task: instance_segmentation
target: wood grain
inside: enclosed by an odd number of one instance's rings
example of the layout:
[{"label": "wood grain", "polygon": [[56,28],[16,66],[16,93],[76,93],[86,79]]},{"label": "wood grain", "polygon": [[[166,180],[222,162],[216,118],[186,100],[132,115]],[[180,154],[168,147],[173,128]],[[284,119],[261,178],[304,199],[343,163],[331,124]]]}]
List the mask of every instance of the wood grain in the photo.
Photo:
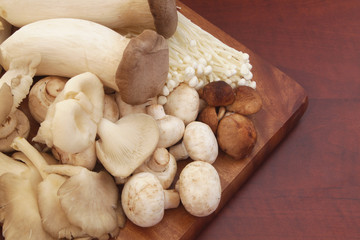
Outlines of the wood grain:
[{"label": "wood grain", "polygon": [[[218,210],[213,214],[207,217],[201,218],[194,217],[187,213],[182,206],[177,209],[167,210],[163,220],[157,225],[153,227],[144,229],[136,226],[130,222],[127,222],[126,227],[120,232],[119,239],[193,239],[198,235],[201,230],[225,205],[232,196],[240,187],[254,172],[265,159],[267,156],[292,129],[305,112],[308,102],[307,94],[301,86],[285,74],[258,56],[243,45],[210,23],[180,2],[177,3],[181,8],[180,12],[189,18],[195,23],[231,47],[250,54],[250,61],[253,66],[254,79],[257,83],[257,89],[261,95],[263,100],[263,109],[252,117],[258,132],[258,141],[252,154],[247,158],[240,161],[232,159],[223,153],[220,154],[213,166],[218,170],[221,179],[222,191],[222,199]],[[180,169],[188,162],[184,161],[180,167]]]}]

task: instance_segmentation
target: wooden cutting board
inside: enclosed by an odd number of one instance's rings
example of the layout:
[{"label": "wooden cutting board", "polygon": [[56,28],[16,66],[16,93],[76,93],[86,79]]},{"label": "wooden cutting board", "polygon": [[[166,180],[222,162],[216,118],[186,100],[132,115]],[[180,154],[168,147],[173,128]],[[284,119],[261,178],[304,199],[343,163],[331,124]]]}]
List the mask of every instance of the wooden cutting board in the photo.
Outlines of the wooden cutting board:
[{"label": "wooden cutting board", "polygon": [[[143,228],[136,226],[129,221],[126,222],[125,228],[121,230],[117,239],[135,239],[139,240],[152,239],[164,240],[183,239],[194,239],[201,230],[225,205],[232,196],[266,158],[268,155],[292,129],[303,115],[307,108],[308,100],[306,93],[302,87],[282,72],[255,54],[240,43],[210,23],[180,2],[178,2],[178,6],[182,8],[179,11],[190,19],[196,24],[228,45],[238,50],[248,53],[250,56],[250,62],[253,66],[252,72],[257,83],[257,90],[261,94],[263,101],[263,106],[262,110],[251,117],[255,124],[258,134],[258,138],[257,143],[252,153],[248,158],[241,160],[234,160],[220,151],[218,158],[214,164],[220,176],[222,189],[222,198],[219,207],[211,216],[200,218],[189,215],[181,205],[176,209],[166,210],[164,218],[158,225],[148,228]],[[179,172],[189,161],[189,160],[179,161]],[[3,239],[0,235],[0,240]]]},{"label": "wooden cutting board", "polygon": [[[158,225],[148,228],[144,228],[138,227],[128,221],[124,229],[121,230],[117,239],[162,239],[166,240],[179,239],[194,239],[201,230],[224,206],[232,196],[266,158],[268,155],[293,128],[305,112],[308,104],[307,94],[301,86],[285,74],[255,54],[250,50],[215,26],[210,23],[180,2],[178,2],[178,6],[182,8],[179,11],[199,26],[233,48],[250,54],[250,62],[253,66],[252,71],[254,75],[254,79],[257,83],[257,90],[261,94],[263,101],[263,109],[252,117],[258,132],[258,140],[252,154],[247,158],[239,161],[234,160],[221,152],[217,160],[215,161],[214,166],[218,171],[221,179],[222,193],[222,198],[219,207],[215,213],[207,217],[202,218],[194,217],[187,213],[182,206],[176,209],[166,210],[164,218]],[[180,170],[188,161],[182,161],[179,166]]]}]

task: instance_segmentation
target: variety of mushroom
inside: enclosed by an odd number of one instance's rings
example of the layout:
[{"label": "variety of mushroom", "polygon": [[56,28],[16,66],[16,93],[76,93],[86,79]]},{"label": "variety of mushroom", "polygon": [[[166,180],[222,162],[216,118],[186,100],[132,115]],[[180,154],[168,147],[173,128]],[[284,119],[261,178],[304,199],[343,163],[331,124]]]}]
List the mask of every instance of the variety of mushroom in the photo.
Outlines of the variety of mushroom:
[{"label": "variety of mushroom", "polygon": [[[256,127],[249,116],[261,110],[262,100],[255,88],[248,55],[227,46],[194,24],[177,11],[174,0],[137,0],[133,1],[113,0],[109,2],[91,0],[85,12],[80,3],[67,0],[61,4],[51,1],[44,4],[37,0],[30,5],[24,0],[15,5],[8,0],[0,0],[2,31],[0,35],[0,63],[5,72],[0,79],[0,103],[0,120],[0,220],[6,240],[19,239],[32,235],[31,239],[106,239],[117,236],[127,217],[133,223],[142,227],[154,226],[162,220],[166,209],[175,208],[181,203],[190,214],[199,217],[208,216],[218,208],[222,192],[219,174],[213,164],[218,157],[219,149],[235,159],[242,159],[248,156],[256,144],[257,136]],[[30,131],[30,124],[27,114],[37,122],[38,129],[32,145],[27,139]],[[12,34],[6,34],[7,21],[21,28]],[[26,96],[28,110],[23,113],[18,107]],[[182,170],[178,168],[177,160],[190,159]],[[17,192],[21,190],[21,197],[29,199],[23,206]],[[47,145],[40,152],[34,146],[39,143]],[[18,222],[22,230],[18,233],[13,223]],[[34,76],[42,76],[34,82]],[[108,18],[101,17],[106,11]],[[99,15],[99,8],[105,10]]]}]

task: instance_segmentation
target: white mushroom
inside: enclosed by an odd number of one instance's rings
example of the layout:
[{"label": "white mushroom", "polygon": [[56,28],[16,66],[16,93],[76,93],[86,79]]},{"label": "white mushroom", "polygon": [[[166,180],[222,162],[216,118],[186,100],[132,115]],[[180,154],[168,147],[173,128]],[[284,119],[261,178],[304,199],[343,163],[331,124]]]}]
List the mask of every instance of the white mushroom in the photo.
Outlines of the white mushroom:
[{"label": "white mushroom", "polygon": [[131,114],[121,118],[116,122],[114,123],[104,118],[100,122],[98,126],[98,134],[100,139],[96,141],[96,153],[98,158],[104,167],[115,177],[126,178],[149,157],[152,155],[157,145],[159,137],[159,130],[155,120],[149,115],[141,113]]},{"label": "white mushroom", "polygon": [[214,167],[210,164],[206,162],[199,161],[195,161],[186,165],[184,169],[180,173],[179,179],[176,185],[176,188],[179,192],[181,201],[186,210],[192,215],[200,217],[207,216],[214,212],[217,208],[220,202],[221,196],[221,186],[220,179],[218,173]]},{"label": "white mushroom", "polygon": [[211,164],[214,163],[218,155],[218,145],[216,137],[209,126],[203,122],[193,121],[186,126],[182,142],[178,144],[171,147],[170,148],[169,152],[174,156],[176,160],[185,159],[189,157],[195,161],[202,161],[207,162]]},{"label": "white mushroom", "polygon": [[119,114],[120,118],[130,114],[139,113],[146,113],[146,106],[150,105],[148,103],[148,102],[137,105],[132,105],[125,102],[121,99],[121,97],[120,93],[116,92],[115,95],[115,99],[119,109]]},{"label": "white mushroom", "polygon": [[103,117],[113,122],[119,120],[120,116],[120,114],[118,106],[115,99],[115,94],[105,94],[104,99],[104,104]]},{"label": "white mushroom", "polygon": [[55,76],[49,76],[41,79],[36,82],[31,88],[28,97],[28,106],[31,114],[34,119],[39,123],[45,120],[46,114],[49,107],[53,102],[57,96],[64,88],[65,84],[68,79],[66,78]]},{"label": "white mushroom", "polygon": [[27,57],[35,52],[41,56],[41,61],[36,70],[36,75],[55,75],[70,78],[85,72],[91,72],[99,77],[105,86],[120,92],[124,101],[131,104],[140,104],[157,95],[161,90],[166,80],[169,67],[168,45],[165,39],[152,30],[146,30],[134,38],[129,39],[102,25],[92,22],[79,19],[62,18],[42,20],[26,25],[18,30],[0,45],[0,62],[4,69],[9,69],[9,65],[14,59]]},{"label": "white mushroom", "polygon": [[170,154],[166,148],[157,148],[154,152],[154,153],[150,158],[134,171],[134,173],[145,172],[149,172],[153,174],[158,178],[164,189],[168,189],[171,185],[173,181],[177,171],[177,164],[175,158]]},{"label": "white mushroom", "polygon": [[167,115],[164,110],[163,106],[158,104],[154,104],[147,107],[147,114],[151,115],[155,119],[157,123],[159,128],[160,134],[159,142],[157,147],[162,148],[167,148],[175,144],[180,141],[183,136],[185,129],[185,125],[183,121],[179,118],[171,115]]},{"label": "white mushroom", "polygon": [[134,175],[126,182],[122,191],[121,197],[123,209],[128,219],[138,226],[145,227],[153,226],[159,223],[163,218],[165,209],[176,208],[180,203],[179,194],[173,190],[164,190],[161,184],[156,176],[148,172],[142,172]]},{"label": "white mushroom", "polygon": [[55,146],[65,152],[72,154],[82,152],[91,146],[95,141],[97,129],[97,125],[103,115],[104,99],[104,91],[103,86],[99,79],[92,73],[86,72],[69,79],[65,85],[63,90],[56,98],[49,108],[45,120],[41,124],[37,134],[33,140],[37,142],[44,143],[49,147]]},{"label": "white mushroom", "polygon": [[1,16],[5,18],[15,26],[20,27],[33,22],[44,19],[57,18],[76,18],[85,19],[96,22],[115,29],[139,30],[148,29],[156,29],[159,34],[169,37],[175,32],[177,24],[177,13],[175,0],[134,0],[130,1],[122,0],[110,0],[106,1],[96,0],[82,0],[78,1],[68,0],[61,1],[51,0],[44,1],[38,0],[34,0],[30,3],[25,0],[20,0],[15,3],[10,0],[1,0],[0,3],[2,9]]},{"label": "white mushroom", "polygon": [[164,107],[166,114],[172,115],[177,117],[183,120],[186,125],[191,122],[195,120],[198,114],[200,101],[198,92],[193,88],[184,83],[182,83],[177,87],[173,90],[167,98],[167,101]]}]

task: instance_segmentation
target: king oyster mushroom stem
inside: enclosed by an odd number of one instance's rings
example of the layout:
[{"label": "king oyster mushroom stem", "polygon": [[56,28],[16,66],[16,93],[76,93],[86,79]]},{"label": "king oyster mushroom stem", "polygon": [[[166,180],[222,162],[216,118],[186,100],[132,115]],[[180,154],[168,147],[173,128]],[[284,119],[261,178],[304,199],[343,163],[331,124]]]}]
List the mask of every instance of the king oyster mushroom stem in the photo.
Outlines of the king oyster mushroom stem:
[{"label": "king oyster mushroom stem", "polygon": [[177,160],[185,159],[189,157],[195,161],[202,161],[207,162],[211,164],[214,163],[218,155],[218,145],[217,140],[215,135],[207,124],[197,121],[193,121],[186,126],[182,142],[170,147],[169,151],[175,158]]},{"label": "king oyster mushroom stem", "polygon": [[46,114],[49,107],[54,101],[56,97],[63,89],[68,78],[66,78],[55,76],[49,76],[41,79],[36,82],[31,88],[28,97],[28,104],[29,110],[33,118],[39,123],[45,120]]},{"label": "king oyster mushroom stem", "polygon": [[99,160],[109,173],[115,177],[120,178],[125,178],[131,175],[133,171],[137,168],[151,156],[155,150],[159,139],[159,129],[155,120],[149,115],[141,113],[137,113],[135,114],[131,114],[121,118],[115,123],[103,118],[98,125],[98,130],[99,140],[96,141],[96,153]]},{"label": "king oyster mushroom stem", "polygon": [[0,15],[15,26],[20,27],[33,22],[40,20],[55,18],[76,18],[83,19],[99,23],[108,27],[115,29],[123,29],[137,31],[145,29],[156,29],[157,32],[167,38],[173,35],[176,30],[177,20],[176,0],[134,0],[130,1],[124,0],[112,0],[108,1],[96,0],[85,1],[85,0],[76,1],[68,0],[63,1],[49,0],[45,2],[39,0],[35,0],[30,3],[25,0],[20,0],[15,4],[10,0],[1,0],[0,5],[2,10]]},{"label": "king oyster mushroom stem", "polygon": [[60,94],[55,99],[48,109],[45,120],[41,124],[37,134],[33,140],[37,142],[46,144],[49,148],[54,146],[65,152],[72,154],[82,152],[94,144],[97,130],[97,125],[103,116],[104,100],[104,91],[103,86],[98,77],[89,72],[85,72],[74,77],[68,80]]},{"label": "king oyster mushroom stem", "polygon": [[122,206],[125,213],[129,220],[135,224],[142,227],[150,227],[159,223],[163,218],[165,209],[176,208],[180,202],[179,194],[174,190],[164,190],[157,177],[151,173],[147,172],[142,172],[133,175],[125,184],[121,196]]},{"label": "king oyster mushroom stem", "polygon": [[11,62],[18,57],[24,58],[36,52],[41,56],[41,61],[37,67],[36,75],[55,75],[70,78],[85,72],[91,72],[99,77],[105,86],[120,92],[124,101],[130,104],[137,104],[144,103],[150,98],[158,95],[164,86],[169,68],[169,52],[167,41],[153,30],[145,30],[139,35],[131,39],[123,36],[105,26],[90,21],[79,19],[60,18],[36,21],[22,27],[0,45],[0,62],[6,71]]}]

